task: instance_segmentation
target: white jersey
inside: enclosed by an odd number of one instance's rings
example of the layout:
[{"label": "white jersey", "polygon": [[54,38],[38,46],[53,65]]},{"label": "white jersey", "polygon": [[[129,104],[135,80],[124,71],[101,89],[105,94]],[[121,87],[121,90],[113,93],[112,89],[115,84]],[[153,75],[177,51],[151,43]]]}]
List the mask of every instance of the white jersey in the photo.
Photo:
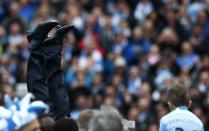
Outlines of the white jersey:
[{"label": "white jersey", "polygon": [[160,126],[159,131],[204,131],[204,128],[202,123],[199,118],[192,113],[193,112],[188,111],[188,108],[186,106],[182,106],[180,107],[179,107],[174,110],[163,117],[161,118],[160,122]]}]

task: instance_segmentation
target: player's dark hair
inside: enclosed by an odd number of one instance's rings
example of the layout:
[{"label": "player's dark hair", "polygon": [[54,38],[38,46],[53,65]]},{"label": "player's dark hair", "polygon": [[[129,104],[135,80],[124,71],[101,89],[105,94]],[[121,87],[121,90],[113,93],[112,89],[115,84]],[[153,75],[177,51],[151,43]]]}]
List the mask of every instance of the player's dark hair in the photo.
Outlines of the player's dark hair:
[{"label": "player's dark hair", "polygon": [[168,98],[167,96],[168,101],[170,101],[173,105],[177,107],[180,106],[187,106],[189,105],[190,97],[189,92],[189,88],[188,84],[180,82],[181,83],[175,84],[174,83],[171,87],[168,92]]}]

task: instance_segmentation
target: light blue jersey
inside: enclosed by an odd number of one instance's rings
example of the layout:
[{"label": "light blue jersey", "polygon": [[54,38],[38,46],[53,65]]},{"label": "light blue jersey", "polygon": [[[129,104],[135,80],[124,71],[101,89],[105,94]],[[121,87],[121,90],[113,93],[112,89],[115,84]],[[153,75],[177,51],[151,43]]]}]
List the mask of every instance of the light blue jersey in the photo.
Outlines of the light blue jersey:
[{"label": "light blue jersey", "polygon": [[160,123],[160,127],[159,131],[204,131],[204,128],[202,123],[199,118],[192,113],[193,112],[188,111],[188,108],[186,106],[182,106],[177,108],[168,114],[161,118]]}]

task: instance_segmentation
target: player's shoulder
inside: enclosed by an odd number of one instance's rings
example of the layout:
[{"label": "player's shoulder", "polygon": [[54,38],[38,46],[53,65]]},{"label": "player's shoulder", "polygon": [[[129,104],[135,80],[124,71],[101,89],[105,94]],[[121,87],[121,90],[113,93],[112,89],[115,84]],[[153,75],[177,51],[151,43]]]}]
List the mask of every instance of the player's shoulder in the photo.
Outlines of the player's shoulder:
[{"label": "player's shoulder", "polygon": [[188,115],[186,116],[190,116],[190,119],[194,120],[202,126],[203,126],[203,124],[201,120],[194,114],[191,112],[187,110],[188,111],[173,110],[175,111],[172,111],[164,116],[160,119],[160,122],[165,123],[166,123],[170,120],[177,117],[178,116],[182,114],[182,113]]},{"label": "player's shoulder", "polygon": [[203,124],[201,120],[193,113],[189,111],[188,111],[195,121],[199,123],[199,124],[203,126]]},{"label": "player's shoulder", "polygon": [[171,115],[172,117],[173,111],[172,111],[162,117],[160,120],[160,122],[164,122],[168,121],[168,118],[169,120]]}]

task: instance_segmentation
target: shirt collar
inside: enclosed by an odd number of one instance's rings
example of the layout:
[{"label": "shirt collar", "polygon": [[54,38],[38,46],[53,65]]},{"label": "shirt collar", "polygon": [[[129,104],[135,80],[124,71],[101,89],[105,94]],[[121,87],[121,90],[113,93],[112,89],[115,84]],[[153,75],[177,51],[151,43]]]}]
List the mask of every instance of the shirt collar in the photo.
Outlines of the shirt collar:
[{"label": "shirt collar", "polygon": [[182,110],[188,110],[188,107],[186,106],[180,106],[175,109]]}]

